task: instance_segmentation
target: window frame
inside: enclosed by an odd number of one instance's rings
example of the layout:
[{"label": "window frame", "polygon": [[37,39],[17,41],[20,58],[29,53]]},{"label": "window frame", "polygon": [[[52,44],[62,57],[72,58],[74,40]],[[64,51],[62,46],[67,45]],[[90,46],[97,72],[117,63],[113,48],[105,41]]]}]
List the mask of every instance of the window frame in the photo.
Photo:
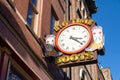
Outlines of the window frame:
[{"label": "window frame", "polygon": [[[36,0],[36,5],[31,1],[33,0],[29,0],[28,6],[27,17],[26,18],[27,26],[32,28],[33,30],[35,26],[35,20],[38,14],[38,12],[37,8],[38,2],[37,4],[38,0]],[[31,16],[31,18],[28,17]],[[31,11],[30,12],[30,10],[31,10]],[[30,14],[29,15],[29,13],[30,13]],[[31,13],[32,13],[32,14],[31,15]],[[30,21],[29,22],[29,20],[30,20]]]},{"label": "window frame", "polygon": [[56,14],[53,8],[51,9],[50,22],[50,32],[49,30],[50,34],[53,34],[54,32],[54,26],[59,24],[59,19]]},{"label": "window frame", "polygon": [[9,79],[9,75],[11,67],[11,66],[14,67],[14,70],[15,68],[18,73],[19,74],[26,80],[34,80],[28,73],[24,71],[22,67],[13,59],[10,57],[8,65],[7,78],[7,80],[9,80],[8,77]]}]

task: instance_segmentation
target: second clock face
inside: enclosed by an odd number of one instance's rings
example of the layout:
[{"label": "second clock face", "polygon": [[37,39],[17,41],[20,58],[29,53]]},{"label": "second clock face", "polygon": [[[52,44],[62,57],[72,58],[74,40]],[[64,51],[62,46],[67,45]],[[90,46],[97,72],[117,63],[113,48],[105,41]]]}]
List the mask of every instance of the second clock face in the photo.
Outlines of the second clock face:
[{"label": "second clock face", "polygon": [[56,37],[56,45],[60,51],[64,53],[69,54],[77,53],[81,51],[88,46],[90,42],[92,37],[91,36],[91,30],[86,25],[80,24],[71,24],[73,25],[68,25],[70,26],[66,27],[59,32],[58,33]]}]

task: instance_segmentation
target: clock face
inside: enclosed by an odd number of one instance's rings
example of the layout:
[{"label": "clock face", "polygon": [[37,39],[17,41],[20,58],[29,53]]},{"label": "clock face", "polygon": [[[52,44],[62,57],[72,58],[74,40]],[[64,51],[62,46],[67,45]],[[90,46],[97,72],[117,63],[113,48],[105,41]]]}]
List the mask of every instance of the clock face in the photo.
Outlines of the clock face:
[{"label": "clock face", "polygon": [[56,37],[56,45],[60,51],[64,53],[69,54],[77,53],[83,50],[90,44],[92,37],[90,36],[92,36],[90,28],[83,24],[77,23],[73,23],[75,24],[70,24],[59,31]]}]

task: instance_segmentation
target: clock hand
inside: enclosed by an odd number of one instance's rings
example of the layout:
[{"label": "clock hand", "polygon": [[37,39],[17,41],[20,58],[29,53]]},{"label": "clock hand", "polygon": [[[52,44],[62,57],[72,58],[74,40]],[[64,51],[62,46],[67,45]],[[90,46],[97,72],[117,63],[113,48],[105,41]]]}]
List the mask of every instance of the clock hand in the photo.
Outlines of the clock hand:
[{"label": "clock hand", "polygon": [[71,35],[72,38],[77,39],[82,39],[84,38],[78,37],[72,37]]},{"label": "clock hand", "polygon": [[82,43],[75,38],[71,36],[70,35],[70,39],[71,39],[75,41],[76,41],[82,45],[84,44]]}]

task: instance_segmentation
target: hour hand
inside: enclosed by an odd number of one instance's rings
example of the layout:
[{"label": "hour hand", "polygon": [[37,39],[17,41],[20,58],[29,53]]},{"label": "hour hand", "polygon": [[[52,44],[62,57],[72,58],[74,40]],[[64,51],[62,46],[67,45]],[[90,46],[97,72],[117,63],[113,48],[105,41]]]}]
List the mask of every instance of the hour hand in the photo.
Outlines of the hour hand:
[{"label": "hour hand", "polygon": [[79,41],[74,37],[70,36],[70,40],[71,39],[81,44],[82,45],[84,44]]}]

